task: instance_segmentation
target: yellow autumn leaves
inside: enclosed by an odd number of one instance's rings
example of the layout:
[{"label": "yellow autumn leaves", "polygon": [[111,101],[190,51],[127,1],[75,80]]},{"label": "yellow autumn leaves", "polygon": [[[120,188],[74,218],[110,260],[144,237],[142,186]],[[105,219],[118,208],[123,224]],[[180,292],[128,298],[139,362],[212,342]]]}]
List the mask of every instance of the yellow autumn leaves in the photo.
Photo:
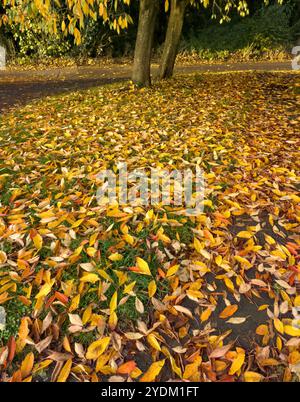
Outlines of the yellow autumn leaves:
[{"label": "yellow autumn leaves", "polygon": [[86,357],[88,359],[95,360],[104,353],[108,346],[110,341],[110,337],[105,337],[101,339],[94,342],[89,346],[87,350]]},{"label": "yellow autumn leaves", "polygon": [[148,264],[146,261],[139,257],[137,257],[136,262],[137,260],[137,264],[138,270],[134,272],[138,272],[138,273],[151,276],[152,275]]},{"label": "yellow autumn leaves", "polygon": [[[53,379],[64,383],[74,375],[82,381],[101,381],[103,376],[121,376],[123,380],[160,381],[164,367],[171,378],[189,381],[268,381],[274,375],[291,380],[299,360],[299,331],[291,315],[300,305],[300,297],[296,292],[299,268],[299,242],[298,238],[299,200],[293,193],[298,180],[296,169],[298,162],[291,151],[299,134],[289,129],[289,111],[274,103],[266,109],[261,100],[265,95],[270,103],[272,98],[261,89],[268,84],[289,88],[294,78],[264,75],[224,75],[204,75],[199,82],[193,77],[186,77],[139,92],[135,89],[129,93],[126,85],[88,91],[78,99],[70,96],[43,101],[40,106],[28,105],[24,111],[28,117],[19,128],[18,113],[2,117],[0,136],[5,146],[0,149],[1,159],[10,173],[0,174],[0,187],[9,178],[10,205],[0,205],[0,305],[9,310],[11,300],[26,308],[26,317],[21,317],[17,338],[0,347],[0,363],[10,356],[16,369],[13,380],[31,381],[37,370],[47,367],[58,376]],[[196,217],[189,217],[172,207],[124,207],[120,205],[105,209],[95,204],[95,175],[105,166],[114,166],[120,156],[128,161],[130,167],[156,165],[181,169],[188,165],[204,168],[208,195],[203,213]],[[230,341],[249,336],[255,340],[254,354]],[[24,132],[33,133],[22,144],[22,152],[14,146]],[[147,366],[142,370],[136,355],[147,354]],[[216,113],[220,99],[228,99],[230,95],[230,108],[224,102],[221,113]],[[251,103],[260,113],[259,118],[246,110]],[[233,121],[231,112],[239,116],[240,110],[245,110],[245,117]],[[251,316],[243,308],[248,304],[255,307]],[[272,130],[264,119],[264,112],[271,118]],[[289,105],[293,105],[293,96],[286,91]],[[170,94],[165,114],[165,94]],[[234,95],[228,94],[234,81]],[[60,370],[54,370],[58,358]],[[45,178],[45,187],[41,183],[41,177]],[[13,141],[8,144],[7,133]],[[49,311],[53,317],[49,325]],[[186,95],[187,86],[192,96]],[[217,124],[210,118],[216,116]]]}]

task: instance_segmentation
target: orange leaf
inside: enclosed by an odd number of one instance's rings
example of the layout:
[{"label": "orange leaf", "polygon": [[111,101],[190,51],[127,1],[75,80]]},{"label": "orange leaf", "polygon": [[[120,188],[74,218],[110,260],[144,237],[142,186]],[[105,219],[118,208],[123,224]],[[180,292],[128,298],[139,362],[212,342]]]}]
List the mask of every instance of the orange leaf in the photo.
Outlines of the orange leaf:
[{"label": "orange leaf", "polygon": [[220,314],[219,317],[224,319],[229,317],[233,315],[238,309],[238,306],[236,305],[231,305],[227,306]]},{"label": "orange leaf", "polygon": [[8,356],[7,361],[10,362],[12,361],[15,355],[16,347],[15,337],[14,339],[13,335],[9,340],[8,344],[9,352]]},{"label": "orange leaf", "polygon": [[64,304],[68,303],[68,297],[65,295],[57,291],[56,290],[55,295],[56,299],[63,303]]},{"label": "orange leaf", "polygon": [[212,312],[211,308],[208,308],[202,312],[200,318],[202,322],[207,321],[210,316]]},{"label": "orange leaf", "polygon": [[125,363],[118,367],[117,372],[117,374],[130,374],[136,367],[136,363],[133,361],[129,361]]},{"label": "orange leaf", "polygon": [[259,335],[263,336],[268,334],[269,330],[268,332],[268,328],[267,325],[261,324],[263,325],[259,325],[256,330],[256,334]]},{"label": "orange leaf", "polygon": [[27,377],[28,377],[32,370],[34,362],[34,355],[31,351],[31,353],[28,353],[22,362],[21,367],[21,371],[22,377],[23,379]]}]

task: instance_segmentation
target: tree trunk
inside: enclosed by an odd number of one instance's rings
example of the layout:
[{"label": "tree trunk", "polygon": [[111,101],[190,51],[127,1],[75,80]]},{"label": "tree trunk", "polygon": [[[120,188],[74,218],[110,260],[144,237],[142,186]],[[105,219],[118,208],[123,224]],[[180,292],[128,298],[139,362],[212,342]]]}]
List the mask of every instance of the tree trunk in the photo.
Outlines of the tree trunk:
[{"label": "tree trunk", "polygon": [[159,0],[140,0],[138,31],[135,48],[133,72],[132,77],[133,82],[139,85],[148,86],[151,84],[151,59],[153,40],[156,19],[159,8]]},{"label": "tree trunk", "polygon": [[187,0],[171,0],[171,7],[166,36],[162,57],[160,65],[159,77],[162,79],[171,77],[173,74],[174,67],[179,45],[182,29],[184,18],[185,11],[187,4]]}]

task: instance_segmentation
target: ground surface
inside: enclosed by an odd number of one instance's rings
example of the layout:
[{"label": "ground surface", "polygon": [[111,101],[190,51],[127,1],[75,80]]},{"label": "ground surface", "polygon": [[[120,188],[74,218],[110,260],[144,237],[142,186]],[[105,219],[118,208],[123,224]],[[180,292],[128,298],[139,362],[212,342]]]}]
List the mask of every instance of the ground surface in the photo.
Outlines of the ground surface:
[{"label": "ground surface", "polygon": [[[128,82],[51,97],[2,115],[0,123],[0,302],[7,312],[7,327],[2,333],[0,360],[3,379],[24,380],[105,380],[109,378],[146,380],[175,379],[210,381],[246,381],[298,380],[300,356],[300,332],[292,321],[300,304],[296,286],[299,275],[299,74],[246,72],[179,76],[171,81],[155,85],[150,89],[135,90]],[[129,170],[154,167],[177,169],[201,167],[205,175],[206,183],[204,212],[195,218],[186,216],[181,208],[154,206],[102,207],[96,203],[97,173],[106,168],[117,172],[119,161],[127,161]]]},{"label": "ground surface", "polygon": [[[81,66],[83,67],[55,68],[47,70],[35,71],[0,71],[0,112],[12,106],[24,104],[30,101],[30,100],[61,93],[90,88],[96,86],[130,79],[131,69],[127,66],[98,67],[96,66]],[[291,70],[291,62],[255,62],[253,63],[236,63],[207,65],[179,66],[175,69],[177,73],[189,73],[215,71],[234,71],[255,70],[262,71]],[[157,67],[153,66],[153,74],[156,75]]]}]

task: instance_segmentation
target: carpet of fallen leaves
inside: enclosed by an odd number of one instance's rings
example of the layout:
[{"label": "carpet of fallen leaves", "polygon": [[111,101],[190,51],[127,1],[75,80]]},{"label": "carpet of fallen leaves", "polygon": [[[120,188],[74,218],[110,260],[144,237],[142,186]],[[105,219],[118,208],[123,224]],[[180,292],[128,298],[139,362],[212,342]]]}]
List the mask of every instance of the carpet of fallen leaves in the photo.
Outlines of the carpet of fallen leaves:
[{"label": "carpet of fallen leaves", "polygon": [[[300,331],[299,326],[300,292],[299,122],[299,75],[287,73],[231,73],[184,76],[139,90],[126,83],[48,98],[1,116],[0,122],[0,304],[7,321],[0,331],[0,373],[2,381],[151,381],[176,380],[201,381],[298,381],[300,374]],[[177,208],[162,206],[99,206],[96,201],[97,173],[103,169],[116,169],[119,161],[126,161],[129,169],[158,166],[171,169],[200,166],[206,174],[205,210],[198,217],[188,217]]]}]

